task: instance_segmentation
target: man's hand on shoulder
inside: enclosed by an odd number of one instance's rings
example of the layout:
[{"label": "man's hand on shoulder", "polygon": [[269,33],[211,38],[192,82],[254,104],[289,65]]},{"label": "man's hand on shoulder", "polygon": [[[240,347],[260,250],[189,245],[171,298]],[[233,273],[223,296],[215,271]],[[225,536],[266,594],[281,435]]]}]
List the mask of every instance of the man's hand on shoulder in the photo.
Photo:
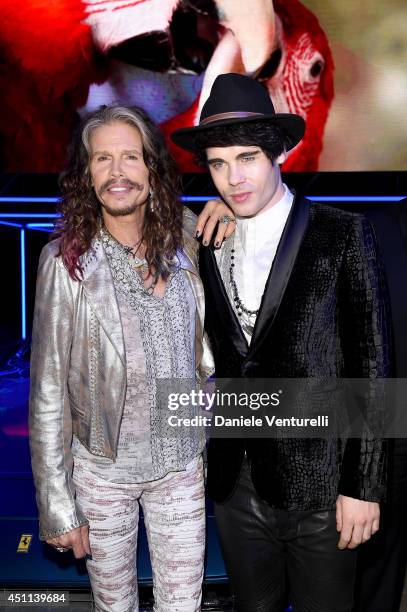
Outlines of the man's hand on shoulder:
[{"label": "man's hand on shoulder", "polygon": [[91,551],[89,541],[89,525],[85,525],[74,529],[64,534],[54,538],[45,541],[56,549],[61,548],[73,551],[75,558],[79,559],[91,554]]},{"label": "man's hand on shoulder", "polygon": [[217,231],[214,242],[216,248],[220,247],[224,239],[228,238],[235,231],[236,225],[235,217],[233,211],[221,200],[209,200],[198,217],[196,225],[196,237],[202,236],[202,244],[207,247],[213,235],[216,227],[218,225]]},{"label": "man's hand on shoulder", "polygon": [[379,503],[360,500],[342,495],[339,495],[336,504],[336,513],[337,531],[340,532],[340,538],[338,544],[338,549],[354,549],[360,544],[369,540],[371,536],[379,530],[380,512]]}]

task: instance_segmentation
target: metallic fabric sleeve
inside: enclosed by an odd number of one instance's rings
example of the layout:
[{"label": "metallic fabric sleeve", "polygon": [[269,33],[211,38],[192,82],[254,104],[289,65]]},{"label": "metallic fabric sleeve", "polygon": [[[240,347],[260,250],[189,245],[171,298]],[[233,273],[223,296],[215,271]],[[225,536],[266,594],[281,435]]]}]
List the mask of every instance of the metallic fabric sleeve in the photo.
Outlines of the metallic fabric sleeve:
[{"label": "metallic fabric sleeve", "polygon": [[[212,348],[208,335],[203,329],[205,301],[204,290],[200,277],[196,274],[192,277],[192,284],[199,313],[197,321],[196,335],[197,351],[197,371],[196,373],[199,385],[203,385],[207,379],[213,375],[215,370]],[[197,271],[198,268],[198,254],[199,244],[195,238],[195,228],[197,220],[197,216],[184,205],[183,215],[184,249]]]},{"label": "metallic fabric sleeve", "polygon": [[32,342],[30,404],[30,444],[32,465],[40,523],[40,539],[47,539],[62,534],[87,523],[86,518],[75,503],[75,493],[71,478],[72,470],[72,456],[71,451],[72,425],[70,409],[67,393],[67,376],[73,327],[75,282],[71,282],[59,256],[55,257],[58,247],[56,242],[46,245],[41,254],[37,282]]},{"label": "metallic fabric sleeve", "polygon": [[[355,217],[351,226],[342,271],[342,277],[339,289],[340,296],[341,334],[346,376],[350,378],[368,378],[373,391],[365,399],[364,413],[367,425],[374,422],[376,432],[381,430],[379,424],[385,421],[385,405],[384,383],[380,379],[392,376],[392,339],[389,301],[383,266],[379,253],[373,228],[364,217]],[[374,436],[366,428],[366,433],[360,438],[354,438],[347,441],[342,463],[339,493],[359,499],[370,501],[381,501],[385,495],[386,475],[386,441]]]},{"label": "metallic fabric sleeve", "polygon": [[[195,230],[197,219],[197,217],[187,206],[183,206],[183,231],[187,238],[191,239],[195,239]],[[198,243],[196,243],[196,244],[198,248]]]}]

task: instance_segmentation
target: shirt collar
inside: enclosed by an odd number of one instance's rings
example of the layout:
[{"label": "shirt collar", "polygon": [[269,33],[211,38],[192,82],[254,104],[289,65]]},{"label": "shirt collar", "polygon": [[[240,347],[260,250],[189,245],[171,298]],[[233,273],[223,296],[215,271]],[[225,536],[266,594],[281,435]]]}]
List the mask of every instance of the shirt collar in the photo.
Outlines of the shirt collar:
[{"label": "shirt collar", "polygon": [[291,209],[294,197],[292,193],[284,183],[284,193],[281,199],[269,209],[251,218],[237,218],[237,226],[236,231],[238,235],[245,254],[250,254],[255,255],[257,251],[267,244],[265,243],[279,241],[286,222]]}]

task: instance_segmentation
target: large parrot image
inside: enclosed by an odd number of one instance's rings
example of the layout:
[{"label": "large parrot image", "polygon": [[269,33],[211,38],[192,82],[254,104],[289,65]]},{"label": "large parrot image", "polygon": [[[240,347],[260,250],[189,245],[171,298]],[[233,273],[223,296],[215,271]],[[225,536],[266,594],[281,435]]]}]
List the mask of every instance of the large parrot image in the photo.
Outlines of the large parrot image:
[{"label": "large parrot image", "polygon": [[[278,112],[294,112],[303,116],[307,124],[306,134],[303,140],[290,154],[283,167],[284,171],[316,171],[323,144],[324,129],[333,97],[333,61],[327,38],[314,14],[298,0],[28,0],[23,3],[10,0],[0,0],[3,18],[0,28],[0,52],[3,57],[0,79],[4,111],[0,114],[0,141],[4,171],[59,172],[64,164],[66,148],[72,130],[78,118],[78,113],[112,101],[145,105],[146,110],[155,109],[157,119],[167,137],[175,128],[196,124],[203,104],[217,75],[229,71],[247,74],[261,81],[268,89]],[[167,140],[183,172],[199,172],[193,157]],[[180,82],[192,84],[180,102]],[[171,103],[165,107],[163,91],[167,92]]]}]

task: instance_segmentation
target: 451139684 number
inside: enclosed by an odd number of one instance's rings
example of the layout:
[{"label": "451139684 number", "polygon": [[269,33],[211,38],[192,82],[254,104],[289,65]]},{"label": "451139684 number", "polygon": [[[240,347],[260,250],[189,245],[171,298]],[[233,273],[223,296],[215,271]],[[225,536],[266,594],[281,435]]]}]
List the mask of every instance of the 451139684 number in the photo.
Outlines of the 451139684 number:
[{"label": "451139684 number", "polygon": [[69,592],[65,591],[16,590],[0,590],[0,607],[20,608],[23,607],[43,607],[52,608],[69,607]]}]

